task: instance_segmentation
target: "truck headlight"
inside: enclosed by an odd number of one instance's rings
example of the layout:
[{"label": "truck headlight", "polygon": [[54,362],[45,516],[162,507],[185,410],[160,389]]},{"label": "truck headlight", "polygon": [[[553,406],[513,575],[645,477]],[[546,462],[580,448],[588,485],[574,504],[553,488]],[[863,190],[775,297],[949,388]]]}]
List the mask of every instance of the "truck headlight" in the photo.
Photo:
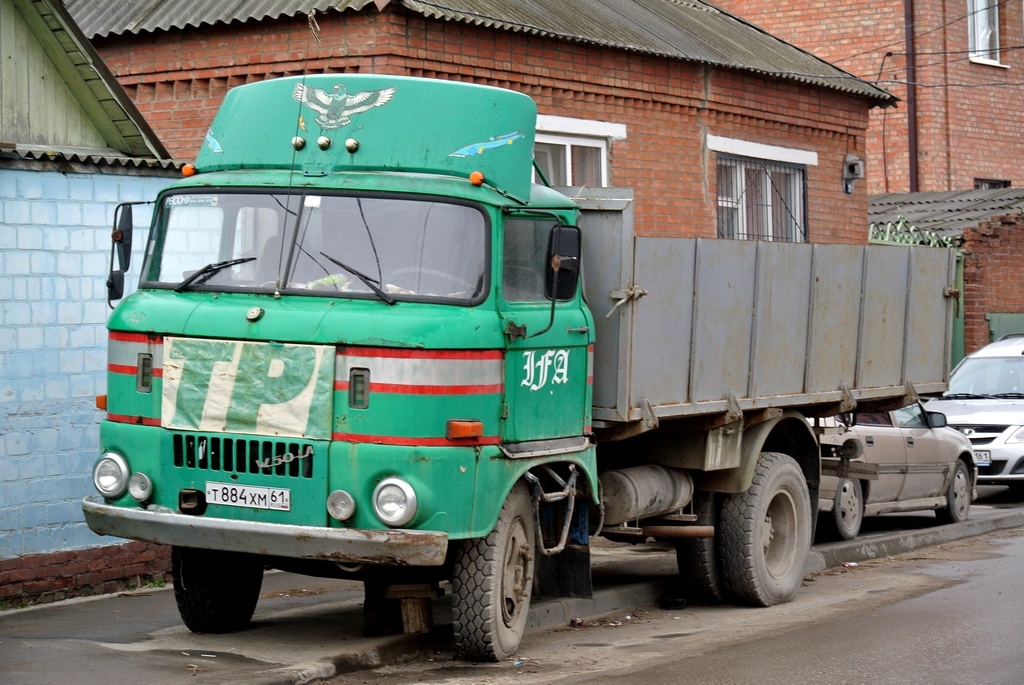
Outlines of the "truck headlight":
[{"label": "truck headlight", "polygon": [[373,507],[376,515],[382,522],[391,527],[400,527],[410,522],[415,515],[417,508],[417,498],[412,486],[397,477],[390,477],[381,481],[376,487],[373,494]]},{"label": "truck headlight", "polygon": [[94,486],[105,499],[115,499],[123,495],[127,488],[130,474],[130,470],[126,461],[121,455],[111,452],[105,452],[97,461],[93,470],[93,478]]},{"label": "truck headlight", "polygon": [[146,473],[138,472],[131,475],[128,481],[127,489],[131,497],[140,503],[144,504],[149,501],[153,494],[153,483],[150,477]]}]

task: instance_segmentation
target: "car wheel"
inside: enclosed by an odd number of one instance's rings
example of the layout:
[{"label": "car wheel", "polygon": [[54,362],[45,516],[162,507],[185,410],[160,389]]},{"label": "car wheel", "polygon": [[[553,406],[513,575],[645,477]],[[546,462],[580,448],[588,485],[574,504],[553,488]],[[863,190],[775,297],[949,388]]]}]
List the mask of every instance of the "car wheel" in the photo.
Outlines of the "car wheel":
[{"label": "car wheel", "polygon": [[852,479],[841,479],[835,494],[834,505],[831,515],[831,523],[835,533],[841,540],[853,540],[859,533],[863,520],[864,503],[862,486],[858,480]]},{"label": "car wheel", "polygon": [[942,509],[936,510],[936,515],[940,523],[946,524],[964,521],[968,518],[972,490],[969,473],[967,467],[963,461],[958,460],[954,468],[954,472],[946,494],[947,505]]}]

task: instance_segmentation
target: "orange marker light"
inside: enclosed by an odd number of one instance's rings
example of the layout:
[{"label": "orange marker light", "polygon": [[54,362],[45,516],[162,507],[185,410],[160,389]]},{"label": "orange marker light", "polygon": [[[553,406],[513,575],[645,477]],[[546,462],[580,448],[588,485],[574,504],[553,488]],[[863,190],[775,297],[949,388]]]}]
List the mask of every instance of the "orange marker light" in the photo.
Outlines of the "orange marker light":
[{"label": "orange marker light", "polygon": [[475,420],[457,420],[453,419],[448,421],[446,425],[446,436],[448,440],[468,439],[479,438],[483,436],[483,425],[481,421]]},{"label": "orange marker light", "polygon": [[102,411],[107,411],[107,395],[97,395],[95,398],[95,404],[96,408]]},{"label": "orange marker light", "polygon": [[191,163],[186,163],[182,168],[182,172],[183,176],[188,177],[193,176],[198,173],[198,169]]},{"label": "orange marker light", "polygon": [[472,185],[477,186],[481,186],[484,181],[484,174],[479,171],[474,171],[469,175],[469,179]]}]

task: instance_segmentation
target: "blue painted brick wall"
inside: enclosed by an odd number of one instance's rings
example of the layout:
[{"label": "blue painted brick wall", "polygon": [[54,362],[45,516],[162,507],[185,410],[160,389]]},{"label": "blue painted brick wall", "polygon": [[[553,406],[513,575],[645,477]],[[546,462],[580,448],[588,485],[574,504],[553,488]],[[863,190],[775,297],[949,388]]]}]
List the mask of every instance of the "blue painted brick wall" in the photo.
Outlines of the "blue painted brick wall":
[{"label": "blue painted brick wall", "polygon": [[[0,169],[0,559],[111,544],[113,540],[96,536],[85,525],[80,506],[81,498],[92,493],[91,469],[97,453],[99,413],[95,408],[95,395],[105,393],[107,304],[104,280],[109,266],[111,224],[117,202],[151,199],[174,179],[166,176]],[[135,256],[126,287],[134,289],[149,218],[148,207],[136,207]]]}]

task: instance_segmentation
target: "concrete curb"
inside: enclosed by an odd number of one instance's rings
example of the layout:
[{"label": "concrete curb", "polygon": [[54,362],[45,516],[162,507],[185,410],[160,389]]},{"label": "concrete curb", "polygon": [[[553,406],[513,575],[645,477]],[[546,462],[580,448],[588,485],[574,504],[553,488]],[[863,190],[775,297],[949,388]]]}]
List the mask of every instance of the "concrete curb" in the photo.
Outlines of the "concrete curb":
[{"label": "concrete curb", "polygon": [[812,550],[805,568],[805,573],[831,568],[849,562],[857,562],[886,557],[924,547],[981,535],[998,530],[1024,526],[1024,512],[1014,511],[1005,514],[920,530],[900,532],[863,539],[818,545]]}]

